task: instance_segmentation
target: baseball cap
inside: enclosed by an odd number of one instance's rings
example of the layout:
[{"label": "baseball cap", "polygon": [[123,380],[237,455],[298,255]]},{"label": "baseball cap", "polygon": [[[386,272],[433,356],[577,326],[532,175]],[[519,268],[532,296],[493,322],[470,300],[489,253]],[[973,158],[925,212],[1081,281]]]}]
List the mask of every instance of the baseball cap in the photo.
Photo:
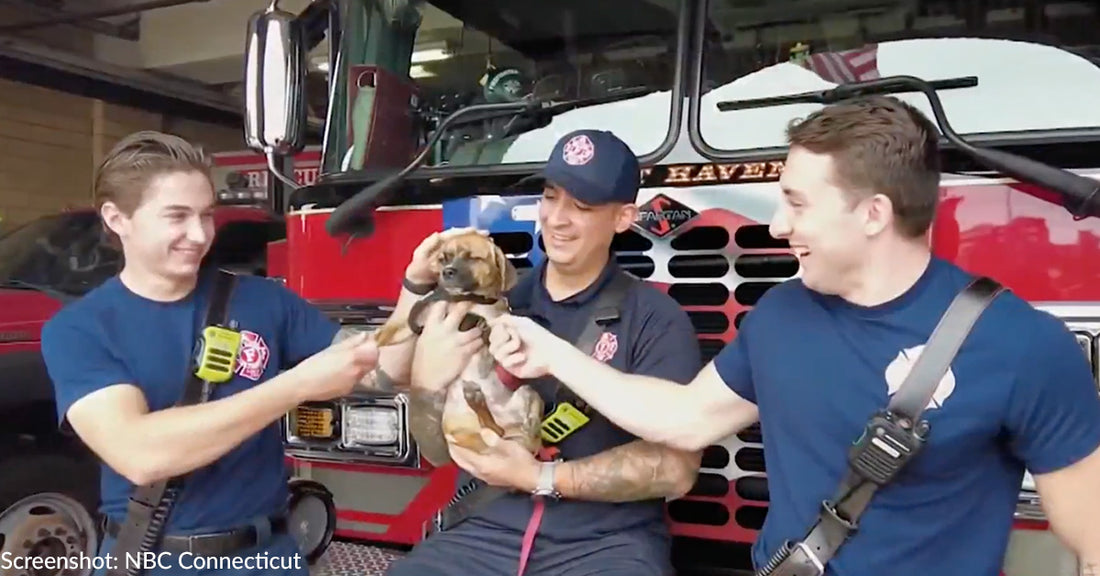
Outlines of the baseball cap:
[{"label": "baseball cap", "polygon": [[639,161],[627,144],[609,131],[595,130],[578,130],[566,134],[558,140],[544,168],[539,173],[520,181],[524,183],[536,180],[557,184],[582,202],[593,206],[612,202],[635,203],[641,178]]}]

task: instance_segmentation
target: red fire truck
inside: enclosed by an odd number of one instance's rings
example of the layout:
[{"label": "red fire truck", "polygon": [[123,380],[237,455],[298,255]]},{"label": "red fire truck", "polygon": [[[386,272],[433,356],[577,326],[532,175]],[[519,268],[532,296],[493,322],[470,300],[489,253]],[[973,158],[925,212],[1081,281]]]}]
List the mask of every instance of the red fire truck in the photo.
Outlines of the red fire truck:
[{"label": "red fire truck", "polygon": [[[930,239],[936,254],[998,279],[1024,298],[1066,320],[1094,365],[1100,353],[1100,198],[1096,194],[1100,163],[1100,72],[1091,38],[1100,21],[1096,5],[1082,2],[803,0],[603,0],[599,2],[399,1],[335,0],[315,3],[301,16],[270,9],[250,21],[246,90],[250,144],[276,160],[300,148],[306,46],[328,37],[329,109],[317,182],[289,194],[287,240],[273,245],[290,287],[347,325],[373,327],[388,315],[413,248],[432,231],[471,224],[488,230],[522,272],[543,259],[537,214],[538,191],[512,188],[516,180],[537,170],[560,135],[577,128],[611,129],[632,146],[644,166],[638,223],[616,240],[616,258],[627,270],[663,289],[686,308],[708,360],[735,336],[739,321],[767,289],[800,273],[786,245],[768,236],[767,223],[778,204],[786,123],[829,102],[858,93],[889,93],[916,105],[936,121],[943,133],[942,207]],[[301,407],[285,419],[286,451],[295,476],[322,484],[335,503],[335,518],[314,515],[310,546],[324,547],[335,536],[317,570],[379,573],[387,558],[420,540],[422,523],[449,499],[455,486],[454,466],[434,468],[421,459],[408,429],[408,407],[403,395],[359,395]],[[748,551],[768,510],[767,476],[759,431],[755,426],[707,448],[696,488],[666,507],[679,574],[736,573],[750,568]],[[1004,566],[1008,576],[1075,575],[1077,562],[1048,531],[1032,483],[1022,485],[1016,530]]]}]

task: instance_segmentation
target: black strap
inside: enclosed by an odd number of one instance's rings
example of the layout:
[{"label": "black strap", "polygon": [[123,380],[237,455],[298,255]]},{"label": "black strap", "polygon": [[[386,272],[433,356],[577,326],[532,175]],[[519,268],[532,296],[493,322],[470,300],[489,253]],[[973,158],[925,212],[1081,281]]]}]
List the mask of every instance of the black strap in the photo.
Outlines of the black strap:
[{"label": "black strap", "polygon": [[[617,322],[621,319],[621,310],[622,304],[635,281],[634,277],[619,270],[614,277],[598,296],[591,315],[587,321],[585,327],[574,344],[581,351],[591,357],[598,340],[606,327]],[[577,395],[557,380],[554,393],[555,403],[568,402],[586,414],[590,415],[589,406]]]},{"label": "black strap", "polygon": [[[927,433],[927,423],[921,420],[921,416],[954,358],[976,321],[992,301],[1003,291],[1003,287],[989,278],[979,277],[957,295],[934,330],[925,347],[902,384],[889,403],[886,411],[915,430],[922,430],[922,436]],[[816,523],[801,543],[796,545],[786,544],[767,566],[758,571],[757,575],[786,576],[819,575],[838,550],[858,528],[858,520],[868,506],[874,494],[881,485],[866,479],[850,467],[832,501],[823,503],[821,513]]]},{"label": "black strap", "polygon": [[[600,335],[607,326],[620,320],[622,303],[634,282],[634,278],[625,272],[619,271],[613,279],[600,292],[584,328],[574,345],[587,355],[591,355]],[[478,509],[507,494],[509,490],[488,485],[475,477],[461,487],[448,504],[437,514],[426,530],[426,535],[450,528],[464,521]],[[556,400],[560,401],[565,398],[579,408],[587,412],[587,406],[578,406],[582,402],[558,381],[554,392]]]},{"label": "black strap", "polygon": [[[113,554],[118,557],[157,549],[171,510],[188,473],[151,484],[136,487],[130,497],[126,517],[119,529]],[[229,299],[236,282],[236,275],[218,269],[203,326],[225,326]],[[185,389],[175,406],[185,406],[206,402],[210,384],[196,376],[194,363],[189,361]],[[129,566],[124,562],[119,562],[115,568],[107,570],[107,576],[137,576],[143,571],[136,566]]]}]

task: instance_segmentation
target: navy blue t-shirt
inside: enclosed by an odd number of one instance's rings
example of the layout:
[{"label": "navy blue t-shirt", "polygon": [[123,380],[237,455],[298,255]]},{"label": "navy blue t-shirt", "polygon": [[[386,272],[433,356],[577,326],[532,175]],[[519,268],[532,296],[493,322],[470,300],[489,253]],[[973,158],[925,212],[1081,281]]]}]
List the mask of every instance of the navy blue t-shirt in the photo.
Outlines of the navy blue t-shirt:
[{"label": "navy blue t-shirt", "polygon": [[[699,373],[702,363],[696,335],[685,312],[672,298],[652,286],[636,280],[621,305],[619,322],[608,327],[593,352],[596,357],[623,372],[650,376],[687,384]],[[563,499],[548,502],[539,529],[539,536],[561,541],[582,540],[629,531],[642,536],[650,534],[660,538],[667,534],[662,499],[634,502],[612,503]],[[525,274],[507,297],[515,313],[538,318],[554,335],[576,343],[587,323],[601,291],[621,269],[612,261],[590,287],[562,301],[554,302],[543,284],[545,263]],[[556,445],[565,460],[578,460],[639,439],[593,411],[589,423]],[[493,502],[472,517],[471,522],[483,521],[497,527],[506,527],[522,535],[533,511],[532,497],[524,494],[510,494]],[[523,383],[533,385],[542,397],[548,410],[552,408],[556,381],[547,378]],[[465,483],[471,477],[460,470],[459,483]]]},{"label": "navy blue t-shirt", "polygon": [[[77,400],[101,388],[124,382],[140,387],[152,412],[169,408],[179,400],[185,384],[193,346],[204,319],[213,276],[208,271],[190,295],[175,302],[155,302],[131,292],[116,276],[59,312],[43,328],[42,352],[55,390],[59,418],[63,420],[70,406]],[[229,304],[227,320],[236,321],[243,337],[236,374],[231,381],[215,385],[212,401],[258,385],[331,344],[339,326],[284,286],[262,277],[240,276]],[[287,501],[287,476],[279,421],[276,421],[213,463],[191,475],[171,515],[168,531],[237,526],[251,518],[278,514]],[[127,501],[134,485],[104,464],[101,478],[102,512],[119,521],[125,517]]]},{"label": "navy blue t-shirt", "polygon": [[[961,574],[972,576],[997,576],[1001,568],[1025,468],[1038,475],[1076,462],[1100,447],[1100,401],[1086,357],[1062,321],[1006,291],[980,317],[924,413],[932,433],[922,453],[890,484],[880,489],[861,519],[861,528],[831,562],[827,573],[835,576]],[[771,505],[752,556],[759,567],[785,539],[800,540],[816,518],[821,500],[832,498],[845,471],[847,450],[872,414],[886,406],[945,310],[972,277],[949,262],[935,258],[915,285],[903,295],[883,305],[864,307],[808,290],[797,278],[770,289],[743,321],[738,336],[714,361],[719,374],[731,389],[759,407]]]}]

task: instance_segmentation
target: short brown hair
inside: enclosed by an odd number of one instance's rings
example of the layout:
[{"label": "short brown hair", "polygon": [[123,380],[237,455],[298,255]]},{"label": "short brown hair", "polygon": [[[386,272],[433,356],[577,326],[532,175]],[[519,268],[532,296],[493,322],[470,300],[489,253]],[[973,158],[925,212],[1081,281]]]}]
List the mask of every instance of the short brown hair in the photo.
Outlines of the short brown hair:
[{"label": "short brown hair", "polygon": [[940,166],[937,129],[926,117],[911,105],[889,96],[866,96],[832,104],[791,125],[787,130],[788,143],[821,154],[829,154],[835,161],[837,184],[847,188],[853,202],[882,193],[891,200],[898,231],[908,237],[918,237],[926,233],[934,219],[939,196]]},{"label": "short brown hair", "polygon": [[115,203],[123,213],[130,215],[141,205],[144,193],[153,179],[164,174],[178,172],[198,172],[212,180],[211,162],[202,149],[177,136],[154,131],[139,131],[124,137],[109,151],[97,169],[94,182],[93,197],[97,211],[107,200]]},{"label": "short brown hair", "polygon": [[[93,187],[93,199],[97,213],[108,200],[115,204],[121,212],[129,216],[142,204],[147,189],[154,178],[166,174],[177,172],[198,172],[204,175],[212,182],[212,162],[204,153],[202,149],[177,136],[155,131],[139,131],[122,138],[106,155],[96,170]],[[120,241],[104,222],[102,226],[108,242],[117,247]]]}]

